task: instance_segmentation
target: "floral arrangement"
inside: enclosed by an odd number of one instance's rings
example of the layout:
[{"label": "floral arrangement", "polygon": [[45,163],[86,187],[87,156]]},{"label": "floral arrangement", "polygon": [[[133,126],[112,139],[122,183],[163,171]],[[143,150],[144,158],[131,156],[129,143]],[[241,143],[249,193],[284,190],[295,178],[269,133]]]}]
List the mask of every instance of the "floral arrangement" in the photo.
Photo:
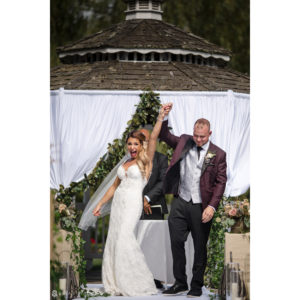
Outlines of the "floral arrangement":
[{"label": "floral arrangement", "polygon": [[227,226],[231,228],[231,232],[246,232],[250,230],[250,204],[249,199],[245,198],[241,201],[237,196],[237,199],[235,200],[228,201],[224,206],[224,220]]}]

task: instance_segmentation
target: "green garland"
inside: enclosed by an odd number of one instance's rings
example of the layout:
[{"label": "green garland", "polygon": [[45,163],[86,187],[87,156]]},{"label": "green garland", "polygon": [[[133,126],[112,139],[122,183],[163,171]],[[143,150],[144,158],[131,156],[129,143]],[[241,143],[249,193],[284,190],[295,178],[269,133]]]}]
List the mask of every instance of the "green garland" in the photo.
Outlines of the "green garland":
[{"label": "green garland", "polygon": [[223,197],[215,214],[214,217],[211,228],[207,248],[207,266],[204,278],[205,285],[218,290],[220,283],[224,266],[224,256],[225,236],[225,232],[228,231],[228,226],[222,221],[224,213],[224,205],[228,198]]}]

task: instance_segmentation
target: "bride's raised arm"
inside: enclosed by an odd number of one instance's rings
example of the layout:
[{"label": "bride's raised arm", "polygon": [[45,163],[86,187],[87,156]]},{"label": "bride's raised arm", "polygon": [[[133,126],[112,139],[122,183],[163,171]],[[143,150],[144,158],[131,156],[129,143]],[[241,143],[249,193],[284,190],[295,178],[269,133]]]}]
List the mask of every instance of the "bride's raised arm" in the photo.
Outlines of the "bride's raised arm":
[{"label": "bride's raised arm", "polygon": [[152,161],[155,153],[156,147],[157,138],[158,138],[164,118],[169,112],[172,106],[172,103],[167,103],[162,106],[159,112],[158,118],[156,123],[150,136],[148,145],[147,154],[150,160],[151,164],[151,169],[152,167]]}]

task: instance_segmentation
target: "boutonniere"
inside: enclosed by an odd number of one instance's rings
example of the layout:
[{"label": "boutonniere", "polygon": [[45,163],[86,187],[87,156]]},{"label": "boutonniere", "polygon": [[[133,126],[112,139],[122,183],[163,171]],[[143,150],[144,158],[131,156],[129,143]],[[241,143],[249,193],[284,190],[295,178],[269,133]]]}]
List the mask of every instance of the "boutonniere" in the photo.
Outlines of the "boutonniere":
[{"label": "boutonniere", "polygon": [[212,158],[216,156],[216,154],[212,152],[210,152],[208,151],[204,159],[205,163],[205,164],[209,164]]}]

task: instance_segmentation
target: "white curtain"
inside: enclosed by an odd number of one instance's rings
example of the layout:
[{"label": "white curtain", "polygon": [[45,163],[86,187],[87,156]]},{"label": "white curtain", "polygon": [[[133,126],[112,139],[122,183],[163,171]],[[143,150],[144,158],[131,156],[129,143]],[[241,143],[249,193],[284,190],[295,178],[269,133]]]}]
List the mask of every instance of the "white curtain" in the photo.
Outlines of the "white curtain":
[{"label": "white curtain", "polygon": [[[108,144],[121,137],[136,109],[134,105],[139,103],[140,99],[139,95],[143,91],[72,91],[62,89],[51,92],[51,188],[58,188],[61,183],[67,188],[72,181],[76,182],[84,178],[84,173],[89,174],[95,166],[100,157],[106,153]],[[230,92],[177,92],[157,91],[160,95],[162,103],[173,101],[173,109],[169,117],[169,124],[173,129],[174,134],[179,135],[185,133],[192,134],[194,121],[202,116],[211,122],[212,135],[211,140],[227,152],[228,178],[226,195],[236,196],[246,191],[249,186],[249,117],[249,106],[250,99],[248,94],[242,94]]]},{"label": "white curtain", "polygon": [[66,187],[72,182],[76,182],[83,179],[86,172],[87,176],[93,169],[100,158],[106,153],[107,149],[108,143],[112,143],[114,139],[121,137],[127,126],[128,121],[134,113],[136,108],[134,105],[138,103],[140,99],[137,93],[124,93],[120,92],[116,93],[111,92],[71,91],[60,89],[60,91],[51,91],[51,188],[58,188],[60,183]]}]

